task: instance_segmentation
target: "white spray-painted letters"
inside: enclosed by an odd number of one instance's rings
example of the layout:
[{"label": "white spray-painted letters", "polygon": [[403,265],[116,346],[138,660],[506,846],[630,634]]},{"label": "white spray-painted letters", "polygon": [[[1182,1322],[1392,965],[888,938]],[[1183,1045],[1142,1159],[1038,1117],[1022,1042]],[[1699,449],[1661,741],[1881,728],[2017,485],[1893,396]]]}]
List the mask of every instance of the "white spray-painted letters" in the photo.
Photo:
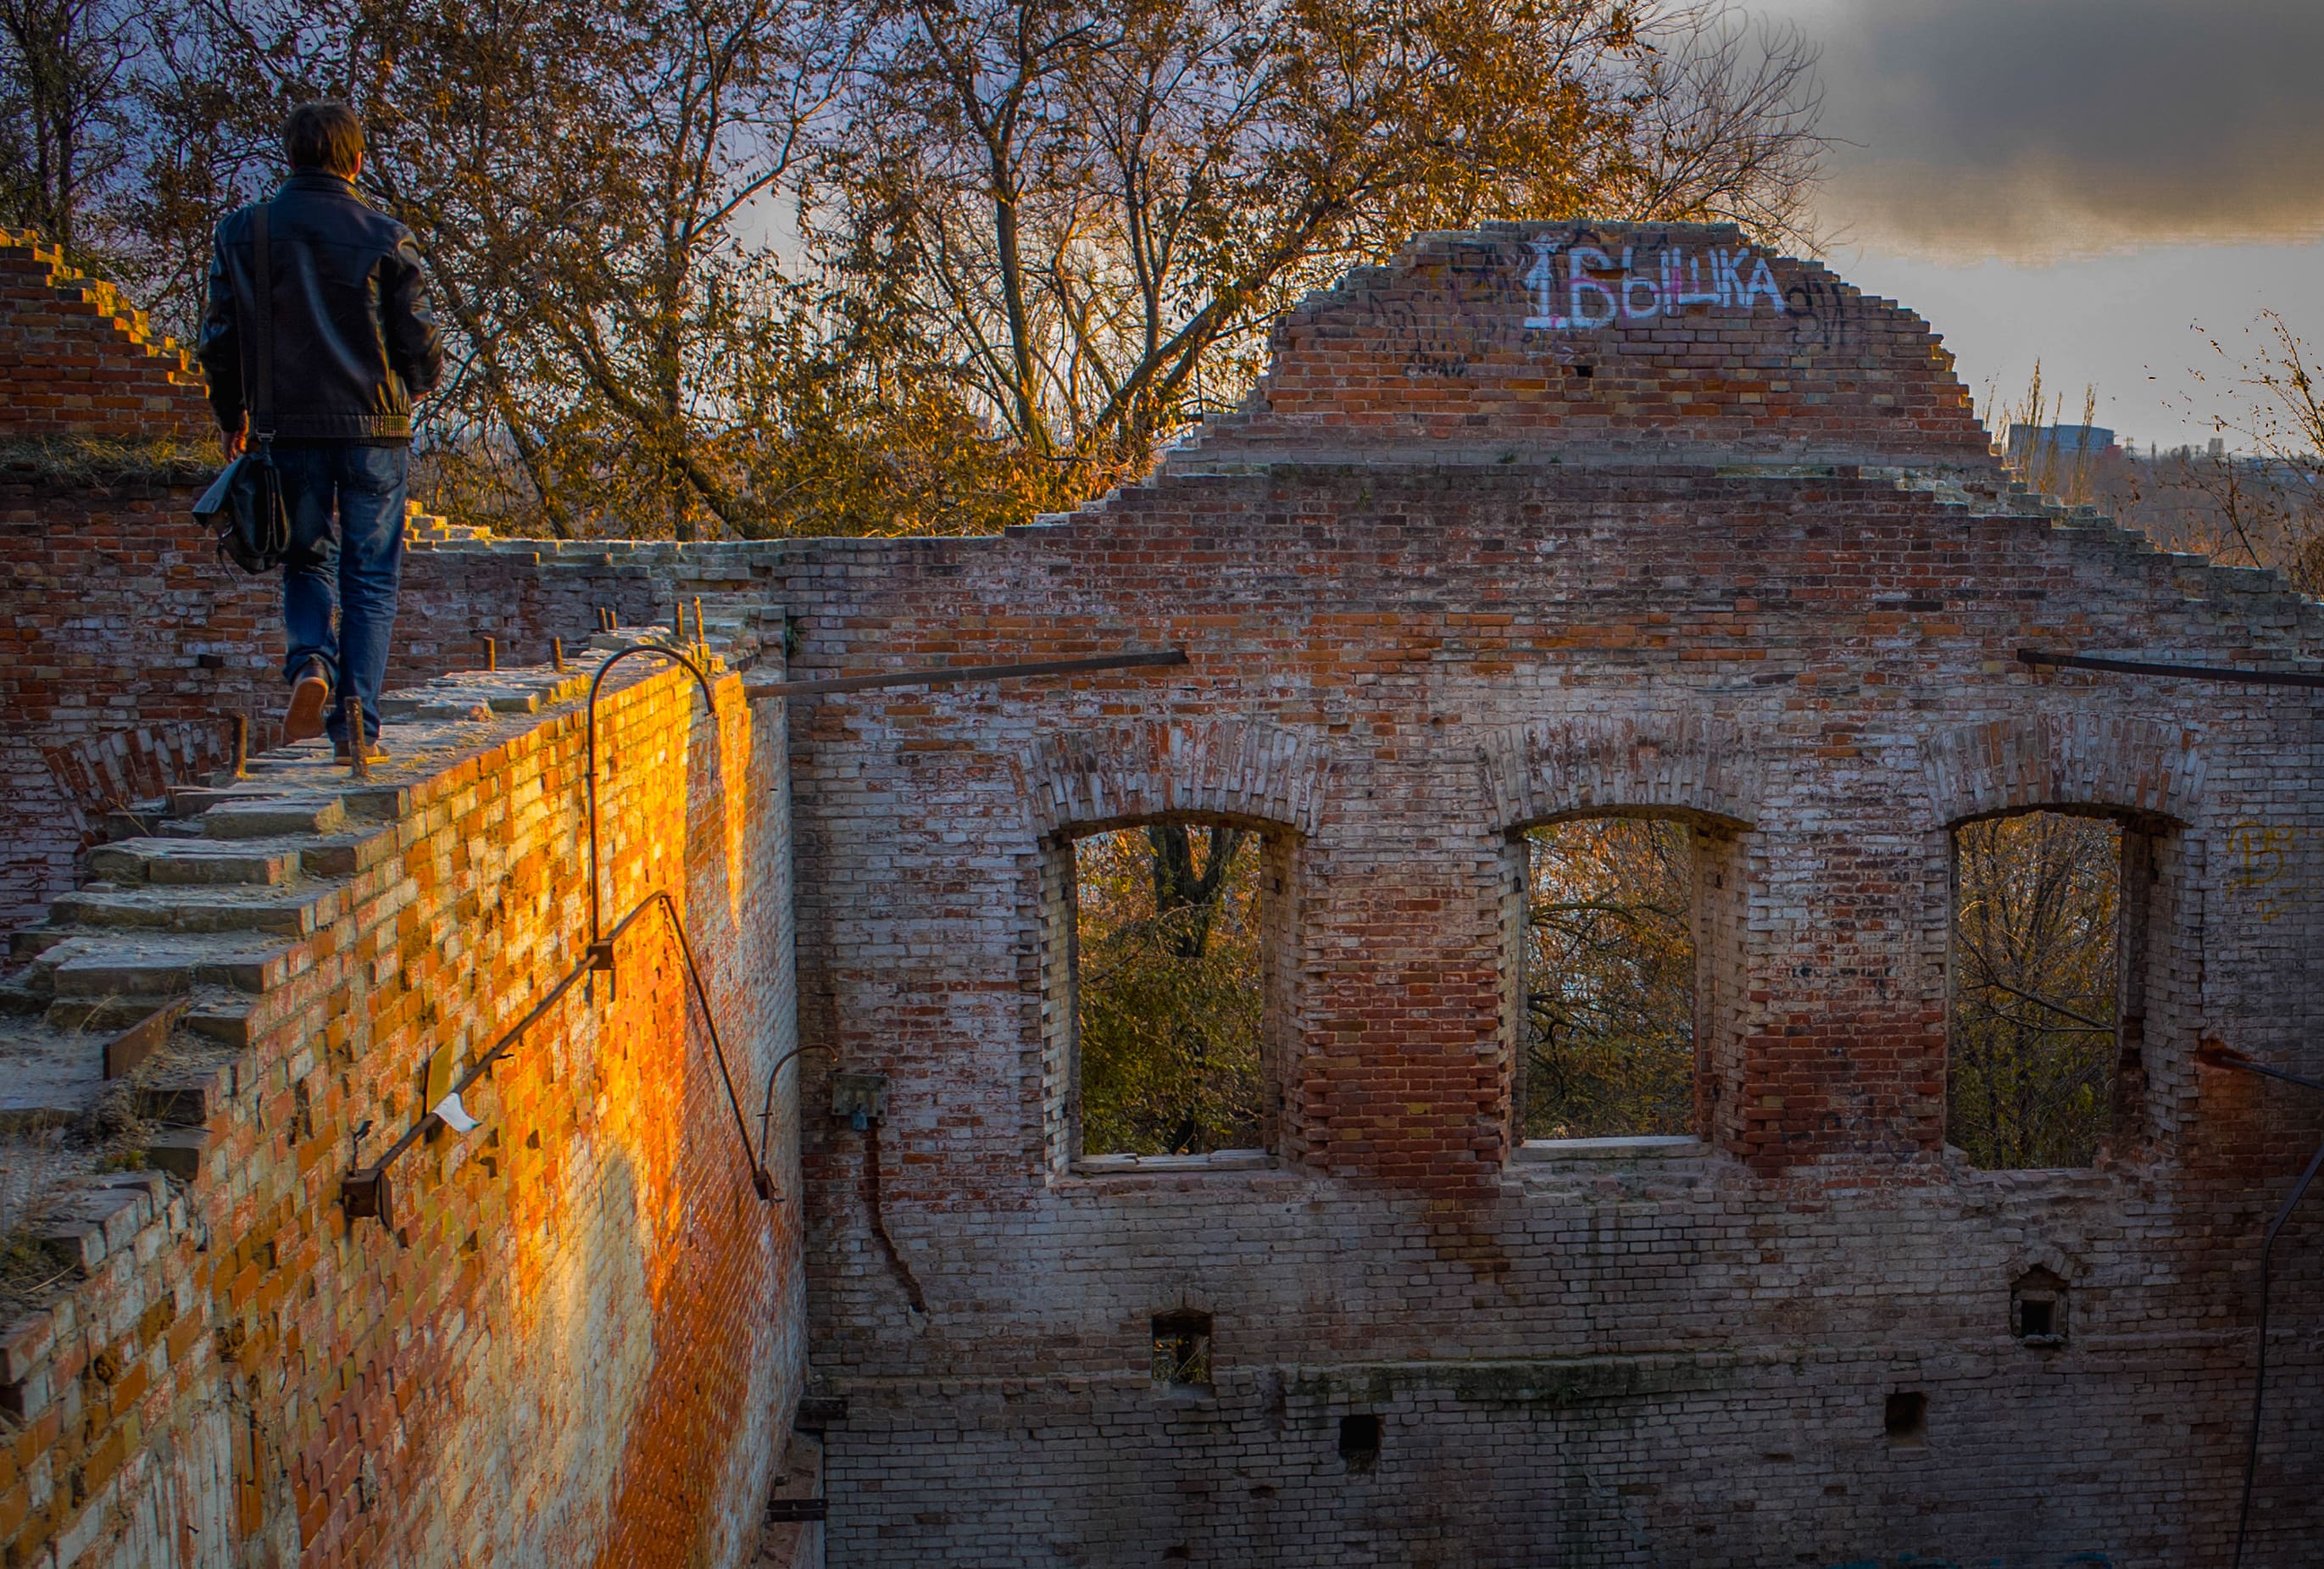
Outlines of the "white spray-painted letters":
[{"label": "white spray-painted letters", "polygon": [[1525,279],[1536,311],[1524,321],[1528,328],[1600,329],[1621,320],[1642,321],[1700,304],[1750,312],[1763,295],[1769,308],[1780,309],[1784,300],[1768,262],[1748,248],[1711,247],[1705,252],[1666,247],[1654,253],[1646,268],[1637,266],[1637,247],[1624,246],[1618,264],[1602,249],[1586,245],[1563,248],[1557,241],[1531,241],[1535,261]]}]

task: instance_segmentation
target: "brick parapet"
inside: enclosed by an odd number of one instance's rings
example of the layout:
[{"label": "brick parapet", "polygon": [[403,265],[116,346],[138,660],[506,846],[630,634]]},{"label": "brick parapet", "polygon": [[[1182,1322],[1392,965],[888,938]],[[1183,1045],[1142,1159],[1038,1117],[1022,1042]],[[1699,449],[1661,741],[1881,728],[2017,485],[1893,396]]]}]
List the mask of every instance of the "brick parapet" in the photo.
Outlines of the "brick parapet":
[{"label": "brick parapet", "polygon": [[1924,323],[1890,300],[1867,297],[1818,264],[1759,250],[1731,226],[1509,223],[1416,238],[1389,265],[1353,271],[1335,288],[1314,292],[1275,324],[1269,367],[1239,412],[1212,420],[1166,460],[1166,472],[1191,473],[1277,461],[1315,463],[1392,457],[1403,461],[1510,462],[1548,448],[1564,462],[1888,463],[1990,475],[1998,469],[1948,354]]}]

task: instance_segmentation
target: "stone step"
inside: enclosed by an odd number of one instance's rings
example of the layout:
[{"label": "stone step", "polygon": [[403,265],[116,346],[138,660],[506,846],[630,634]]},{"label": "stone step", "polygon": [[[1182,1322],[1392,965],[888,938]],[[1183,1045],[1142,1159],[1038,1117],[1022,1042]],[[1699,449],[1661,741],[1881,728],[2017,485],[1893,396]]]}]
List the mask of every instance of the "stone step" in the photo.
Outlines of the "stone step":
[{"label": "stone step", "polygon": [[36,1241],[60,1263],[88,1273],[128,1244],[137,1232],[167,1202],[166,1180],[158,1173],[119,1173],[83,1180],[43,1206],[47,1213],[36,1229]]},{"label": "stone step", "polygon": [[147,1165],[190,1184],[201,1176],[204,1157],[210,1148],[215,1135],[202,1127],[174,1127],[161,1130],[145,1139],[143,1151]]},{"label": "stone step", "polygon": [[221,991],[198,992],[182,1021],[187,1028],[207,1038],[236,1048],[246,1048],[250,1043],[250,1002]]},{"label": "stone step", "polygon": [[280,885],[295,881],[301,869],[302,842],[288,839],[219,841],[137,838],[91,849],[88,863],[94,876],[119,885]]},{"label": "stone step", "polygon": [[240,1067],[230,1058],[203,1066],[171,1073],[168,1077],[140,1084],[135,1091],[135,1108],[142,1118],[173,1126],[203,1127],[222,1115],[239,1085]]},{"label": "stone step", "polygon": [[270,990],[285,977],[290,946],[234,934],[174,934],[146,937],[105,934],[79,934],[54,946],[34,961],[33,969],[46,972],[56,1001],[88,1002],[105,999],[168,997],[189,992],[197,984],[214,984],[253,994]]},{"label": "stone step", "polygon": [[210,837],[224,840],[271,838],[294,835],[330,835],[346,826],[346,809],[337,794],[304,793],[222,801],[209,807],[202,815],[202,830]]},{"label": "stone step", "polygon": [[343,889],[333,883],[317,881],[287,890],[236,886],[116,888],[91,887],[60,896],[52,903],[50,919],[60,924],[106,928],[193,933],[256,931],[293,937],[306,937],[337,919],[343,902]]},{"label": "stone step", "polygon": [[[20,959],[34,958],[69,934],[62,929],[42,926],[22,928],[9,934],[10,956]],[[5,1004],[0,1004],[0,1011],[5,1011]]]},{"label": "stone step", "polygon": [[104,1085],[104,1037],[83,1031],[60,1029],[37,1018],[11,1018],[0,1023],[0,1131],[48,1127],[76,1122],[93,1106]]},{"label": "stone step", "polygon": [[168,816],[173,818],[198,818],[213,806],[229,802],[278,798],[284,793],[281,786],[251,780],[226,781],[201,786],[171,786],[167,796]]},{"label": "stone step", "polygon": [[[383,697],[382,704],[383,721],[476,721],[489,718],[491,710],[488,706],[472,695],[450,695],[406,697]],[[393,736],[383,736],[383,741],[394,740]]]}]

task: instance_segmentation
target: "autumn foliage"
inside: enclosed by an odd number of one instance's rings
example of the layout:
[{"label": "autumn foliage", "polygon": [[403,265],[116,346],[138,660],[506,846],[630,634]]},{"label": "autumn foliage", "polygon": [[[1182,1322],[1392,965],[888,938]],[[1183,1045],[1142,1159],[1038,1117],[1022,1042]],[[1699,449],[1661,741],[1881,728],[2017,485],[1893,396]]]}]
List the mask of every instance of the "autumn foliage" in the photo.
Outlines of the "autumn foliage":
[{"label": "autumn foliage", "polygon": [[2052,1168],[2090,1164],[2109,1127],[2116,1039],[2116,926],[2120,888],[2121,828],[2109,819],[2034,812],[1964,825],[1954,833],[1955,881],[1947,1140],[1984,1168]]},{"label": "autumn foliage", "polygon": [[1079,1047],[1083,1154],[1194,1154],[1259,1146],[1264,988],[1259,835],[1235,827],[1158,824],[1090,835],[1076,842]]},{"label": "autumn foliage", "polygon": [[1523,1045],[1524,1136],[1534,1140],[1684,1134],[1692,1131],[1694,1042],[1692,832],[1683,822],[1599,817],[1533,828],[1527,835],[1528,869]]}]

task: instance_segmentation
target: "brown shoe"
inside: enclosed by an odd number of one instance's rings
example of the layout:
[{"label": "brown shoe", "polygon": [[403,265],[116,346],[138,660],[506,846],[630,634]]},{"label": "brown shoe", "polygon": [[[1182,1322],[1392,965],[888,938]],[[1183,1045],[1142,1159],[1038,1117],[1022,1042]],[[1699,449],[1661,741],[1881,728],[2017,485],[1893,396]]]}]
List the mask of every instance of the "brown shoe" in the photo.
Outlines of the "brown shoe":
[{"label": "brown shoe", "polygon": [[289,706],[284,718],[285,740],[293,743],[308,740],[325,733],[324,712],[331,692],[326,667],[318,660],[309,660],[293,684]]}]

